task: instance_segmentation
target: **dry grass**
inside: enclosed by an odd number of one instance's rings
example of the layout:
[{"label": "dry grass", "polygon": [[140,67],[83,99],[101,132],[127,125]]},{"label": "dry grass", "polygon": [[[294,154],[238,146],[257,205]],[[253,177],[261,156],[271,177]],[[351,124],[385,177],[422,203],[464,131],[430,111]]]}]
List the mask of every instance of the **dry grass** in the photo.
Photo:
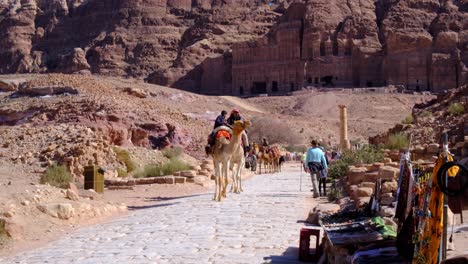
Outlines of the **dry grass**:
[{"label": "dry grass", "polygon": [[157,177],[162,176],[171,175],[176,172],[187,170],[191,169],[191,166],[184,162],[176,158],[172,158],[169,162],[162,164],[157,164],[149,165],[145,166],[142,170],[138,171],[134,176],[136,178]]},{"label": "dry grass", "polygon": [[66,188],[68,183],[70,183],[73,179],[73,178],[67,167],[63,165],[59,165],[53,164],[55,165],[50,166],[43,175],[42,175],[40,180],[41,184],[49,183],[52,187],[53,186],[60,188]]}]

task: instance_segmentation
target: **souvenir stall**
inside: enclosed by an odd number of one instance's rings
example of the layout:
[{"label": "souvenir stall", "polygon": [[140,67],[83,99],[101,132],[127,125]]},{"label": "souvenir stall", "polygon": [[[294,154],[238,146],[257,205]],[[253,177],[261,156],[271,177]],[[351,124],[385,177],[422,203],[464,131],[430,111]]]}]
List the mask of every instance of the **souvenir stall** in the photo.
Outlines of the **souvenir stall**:
[{"label": "souvenir stall", "polygon": [[319,222],[325,234],[322,243],[322,261],[330,263],[401,263],[436,264],[446,259],[447,237],[447,211],[449,206],[454,213],[461,213],[464,206],[468,207],[466,200],[468,192],[468,168],[461,162],[455,162],[453,157],[448,150],[447,138],[445,137],[443,148],[436,162],[412,162],[410,152],[402,154],[400,162],[400,173],[398,179],[398,187],[394,204],[394,218],[381,217],[379,199],[381,181],[377,178],[373,196],[369,203],[362,208],[354,210],[346,210],[330,215],[323,215]]}]

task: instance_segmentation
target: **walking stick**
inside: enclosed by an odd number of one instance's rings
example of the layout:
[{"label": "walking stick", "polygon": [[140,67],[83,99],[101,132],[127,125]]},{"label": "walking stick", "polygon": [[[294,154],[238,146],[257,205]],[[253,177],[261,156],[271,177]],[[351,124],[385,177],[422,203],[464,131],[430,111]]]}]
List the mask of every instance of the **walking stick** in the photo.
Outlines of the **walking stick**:
[{"label": "walking stick", "polygon": [[303,166],[301,161],[300,166],[300,191],[302,191],[302,172]]}]

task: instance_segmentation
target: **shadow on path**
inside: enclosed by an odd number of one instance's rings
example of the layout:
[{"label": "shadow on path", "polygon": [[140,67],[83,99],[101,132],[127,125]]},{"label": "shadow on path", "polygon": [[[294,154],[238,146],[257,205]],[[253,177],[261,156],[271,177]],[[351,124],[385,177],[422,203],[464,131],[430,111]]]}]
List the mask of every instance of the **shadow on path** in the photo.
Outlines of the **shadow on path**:
[{"label": "shadow on path", "polygon": [[176,203],[167,203],[157,204],[141,206],[128,206],[128,210],[138,210],[154,208],[169,206],[176,205],[174,204],[179,204],[178,202]]},{"label": "shadow on path", "polygon": [[287,263],[285,264],[292,263],[307,263],[305,262],[299,261],[298,256],[298,247],[290,247],[286,249],[286,250],[282,255],[278,256],[272,256],[264,257],[264,263],[269,263],[280,264]]}]

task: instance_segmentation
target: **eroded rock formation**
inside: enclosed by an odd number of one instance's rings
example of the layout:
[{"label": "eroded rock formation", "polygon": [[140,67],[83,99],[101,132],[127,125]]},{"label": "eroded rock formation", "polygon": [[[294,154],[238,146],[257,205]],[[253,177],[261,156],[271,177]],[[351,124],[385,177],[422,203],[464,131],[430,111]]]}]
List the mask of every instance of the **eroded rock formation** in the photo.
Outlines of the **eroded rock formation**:
[{"label": "eroded rock formation", "polygon": [[358,87],[388,85],[403,85],[409,89],[439,91],[463,85],[467,82],[468,44],[468,2],[459,0],[259,0],[45,0],[9,0],[0,2],[0,73],[33,72],[76,72],[126,76],[144,78],[150,82],[203,93],[237,94],[288,92],[306,86],[341,86]]},{"label": "eroded rock formation", "polygon": [[247,94],[285,92],[293,91],[308,86],[368,87],[387,85],[404,85],[407,89],[439,91],[467,84],[468,44],[467,32],[468,24],[467,4],[462,1],[414,0],[391,1],[351,0],[310,0],[308,1],[294,1],[289,7],[286,13],[265,37],[254,41],[234,44],[233,51],[232,90],[234,94]]}]

